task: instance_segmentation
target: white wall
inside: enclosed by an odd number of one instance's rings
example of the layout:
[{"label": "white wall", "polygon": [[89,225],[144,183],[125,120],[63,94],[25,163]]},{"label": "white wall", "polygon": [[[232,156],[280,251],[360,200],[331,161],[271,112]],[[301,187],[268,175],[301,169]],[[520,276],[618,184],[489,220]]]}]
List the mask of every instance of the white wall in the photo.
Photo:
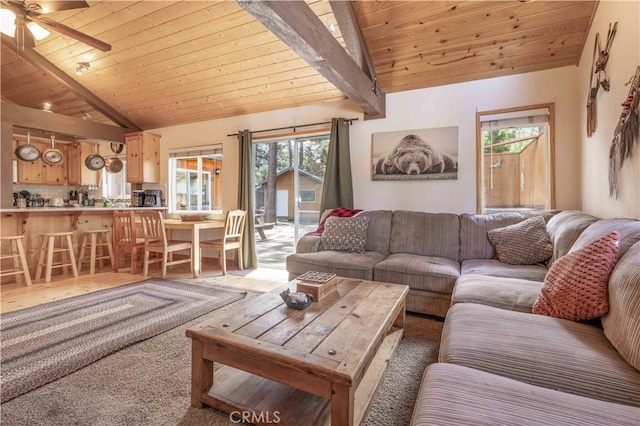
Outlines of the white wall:
[{"label": "white wall", "polygon": [[[576,209],[580,207],[579,138],[577,134],[578,110],[583,108],[577,101],[576,67],[564,67],[558,69],[398,93],[387,95],[387,118],[355,123],[350,134],[354,181],[355,207],[367,209],[402,209],[435,212],[476,213],[476,161],[475,112],[553,102],[556,110],[556,209]],[[379,132],[441,127],[446,126],[459,126],[459,169],[458,180],[396,182],[371,180],[371,134]]]},{"label": "white wall", "polygon": [[[579,92],[576,103],[579,108],[580,118],[579,136],[581,149],[582,185],[582,210],[598,217],[606,218],[615,217],[627,217],[640,218],[640,146],[636,145],[633,156],[626,160],[619,175],[619,196],[617,200],[609,196],[608,181],[608,167],[609,151],[615,128],[622,111],[621,103],[625,100],[629,92],[629,87],[624,86],[633,74],[640,63],[640,1],[605,1],[600,2],[580,63],[578,73]],[[609,24],[618,21],[618,26],[606,68],[606,72],[612,88],[606,93],[601,87],[596,98],[597,110],[597,127],[595,133],[589,139],[586,134],[586,101],[590,84],[593,48],[595,42],[596,32],[600,34],[601,45],[605,46]]]}]

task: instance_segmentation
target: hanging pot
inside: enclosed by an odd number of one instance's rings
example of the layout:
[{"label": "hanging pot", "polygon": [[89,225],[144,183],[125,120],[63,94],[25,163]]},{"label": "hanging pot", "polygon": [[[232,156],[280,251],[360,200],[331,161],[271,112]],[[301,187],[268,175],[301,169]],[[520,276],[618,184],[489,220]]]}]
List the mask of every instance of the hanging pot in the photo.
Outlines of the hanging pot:
[{"label": "hanging pot", "polygon": [[107,172],[112,173],[119,173],[121,172],[123,168],[123,164],[121,160],[117,157],[113,157],[106,160],[105,169]]},{"label": "hanging pot", "polygon": [[[105,159],[100,155],[96,153],[88,156],[85,159],[85,164],[88,169],[93,171],[97,171],[105,167]],[[97,149],[97,144],[96,147]]]},{"label": "hanging pot", "polygon": [[64,157],[61,151],[55,148],[55,136],[53,133],[51,136],[51,148],[46,150],[42,154],[42,159],[44,163],[52,166],[64,163]]},{"label": "hanging pot", "polygon": [[31,162],[36,160],[41,157],[41,153],[38,148],[30,143],[30,130],[27,130],[27,143],[19,146],[15,149],[15,154],[17,158],[23,161]]}]

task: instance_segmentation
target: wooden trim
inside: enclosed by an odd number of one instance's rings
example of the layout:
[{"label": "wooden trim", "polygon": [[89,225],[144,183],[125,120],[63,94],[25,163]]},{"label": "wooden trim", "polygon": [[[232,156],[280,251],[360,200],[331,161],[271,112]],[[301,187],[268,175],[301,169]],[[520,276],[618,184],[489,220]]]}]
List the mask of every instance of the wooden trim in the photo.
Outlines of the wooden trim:
[{"label": "wooden trim", "polygon": [[290,0],[275,1],[237,0],[237,3],[278,37],[303,59],[359,106],[371,117],[383,118],[385,110],[384,106],[385,100],[384,92],[379,89],[377,94],[372,90],[374,83],[361,69],[324,25],[315,13],[305,2]]},{"label": "wooden trim", "polygon": [[266,140],[277,139],[307,135],[316,133],[318,134],[329,133],[332,127],[323,127],[316,129],[306,130],[291,132],[280,133],[276,134],[260,136],[256,136],[252,138],[253,141]]},{"label": "wooden trim", "polygon": [[477,111],[476,112],[476,187],[476,213],[480,215],[483,211],[484,191],[483,192],[484,183],[483,156],[481,117],[482,113]]},{"label": "wooden trim", "polygon": [[553,211],[556,207],[556,199],[555,166],[555,103],[548,104],[549,112],[549,126],[550,130],[549,135],[548,151],[549,159],[549,189],[548,187],[549,204],[548,208]]}]

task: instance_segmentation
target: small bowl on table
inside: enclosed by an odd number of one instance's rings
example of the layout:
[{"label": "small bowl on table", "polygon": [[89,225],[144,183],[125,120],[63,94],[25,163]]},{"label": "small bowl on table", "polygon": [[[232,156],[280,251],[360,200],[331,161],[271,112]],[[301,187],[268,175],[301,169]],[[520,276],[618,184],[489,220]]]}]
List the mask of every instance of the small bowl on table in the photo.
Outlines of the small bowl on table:
[{"label": "small bowl on table", "polygon": [[183,222],[196,221],[202,221],[206,219],[208,215],[204,214],[181,214],[180,217]]}]

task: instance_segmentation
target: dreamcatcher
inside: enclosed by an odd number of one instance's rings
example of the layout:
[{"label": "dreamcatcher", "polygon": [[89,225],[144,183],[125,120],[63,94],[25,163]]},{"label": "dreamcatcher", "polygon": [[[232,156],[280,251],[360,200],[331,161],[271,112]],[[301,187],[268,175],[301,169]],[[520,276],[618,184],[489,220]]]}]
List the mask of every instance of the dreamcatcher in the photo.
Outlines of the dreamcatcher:
[{"label": "dreamcatcher", "polygon": [[596,128],[597,122],[596,98],[600,85],[605,91],[609,91],[610,85],[605,72],[605,68],[609,57],[609,52],[615,35],[617,30],[617,21],[613,26],[613,29],[609,23],[609,27],[605,49],[602,49],[600,42],[599,33],[596,34],[594,49],[590,87],[587,104],[587,136],[591,137]]},{"label": "dreamcatcher", "polygon": [[624,103],[622,103],[623,109],[614,132],[614,136],[611,145],[609,159],[609,184],[610,196],[618,197],[618,173],[623,164],[625,159],[631,157],[634,146],[640,138],[640,66],[638,66],[634,75],[627,85],[630,85],[629,93]]}]

